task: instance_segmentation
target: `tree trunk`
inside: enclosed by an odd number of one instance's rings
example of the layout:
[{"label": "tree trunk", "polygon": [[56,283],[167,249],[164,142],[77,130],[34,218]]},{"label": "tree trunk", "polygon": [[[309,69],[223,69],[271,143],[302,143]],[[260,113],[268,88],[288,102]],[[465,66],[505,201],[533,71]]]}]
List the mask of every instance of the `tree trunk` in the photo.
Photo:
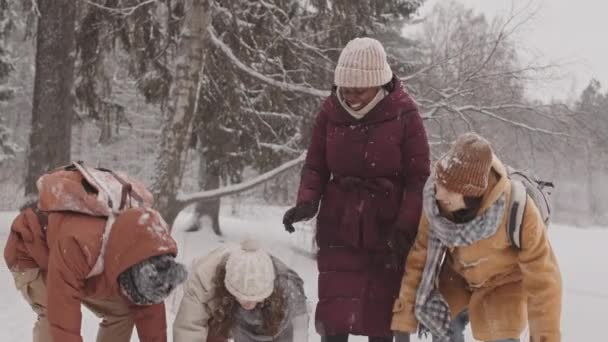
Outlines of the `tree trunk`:
[{"label": "tree trunk", "polygon": [[99,124],[101,129],[99,143],[103,145],[111,143],[112,137],[112,129],[111,114],[104,109],[104,111],[100,112]]},{"label": "tree trunk", "polygon": [[66,164],[70,161],[71,133],[74,100],[72,91],[74,79],[75,13],[77,12],[73,0],[38,0],[38,6],[40,13],[37,30],[35,72],[31,131],[29,139],[28,163],[25,184],[25,195],[32,195],[37,193],[35,182],[42,173],[61,165]]},{"label": "tree trunk", "polygon": [[[208,201],[200,201],[196,203],[193,219],[188,231],[196,231],[202,228],[201,222],[203,217],[207,216],[211,219],[213,232],[218,236],[222,236],[219,220],[220,205],[221,205],[220,197],[218,197]],[[198,180],[200,188],[206,190],[218,189],[220,186],[220,179],[219,168],[214,165],[210,167],[207,163],[202,151],[200,152],[199,179]]]},{"label": "tree trunk", "polygon": [[183,170],[182,155],[186,149],[196,105],[200,75],[204,62],[204,46],[208,39],[207,28],[210,22],[210,9],[208,0],[187,0],[186,5],[186,14],[183,32],[180,39],[178,55],[176,60],[175,75],[171,86],[170,95],[162,136],[161,147],[158,158],[153,182],[157,209],[171,226],[181,208],[175,199],[181,184]]}]

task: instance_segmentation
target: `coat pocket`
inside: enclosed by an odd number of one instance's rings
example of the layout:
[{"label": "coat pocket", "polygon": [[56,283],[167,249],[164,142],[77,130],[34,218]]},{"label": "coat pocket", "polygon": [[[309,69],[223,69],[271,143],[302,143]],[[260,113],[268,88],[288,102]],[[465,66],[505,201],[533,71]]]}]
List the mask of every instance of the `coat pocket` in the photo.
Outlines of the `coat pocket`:
[{"label": "coat pocket", "polygon": [[12,272],[16,288],[21,291],[27,288],[27,286],[37,279],[40,274],[40,269],[36,268],[29,269],[22,271]]},{"label": "coat pocket", "polygon": [[338,186],[334,183],[330,182],[328,185],[321,201],[320,209],[317,218],[317,227],[316,238],[318,246],[325,246],[335,244],[340,240],[338,236],[339,228],[342,222],[342,217],[344,214],[344,196]]},{"label": "coat pocket", "polygon": [[382,222],[388,222],[393,223],[396,219],[399,211],[400,201],[400,195],[392,191],[391,191],[386,194],[382,194],[382,199],[378,201],[378,212],[377,210],[378,219]]},{"label": "coat pocket", "polygon": [[22,272],[13,272],[15,283],[17,288],[35,312],[39,315],[46,315],[47,298],[46,291],[46,285],[43,273],[38,269],[29,269]]},{"label": "coat pocket", "polygon": [[399,298],[396,299],[394,303],[392,312],[395,313],[401,312],[405,310],[405,300],[399,297]]},{"label": "coat pocket", "polygon": [[412,306],[407,303],[403,298],[400,297],[395,300],[393,307],[392,314],[391,330],[398,332],[402,332],[415,333],[418,326],[418,322],[415,316]]},{"label": "coat pocket", "polygon": [[327,186],[326,190],[321,201],[321,204],[319,212],[318,217],[324,221],[333,224],[339,224],[342,218],[344,211],[344,203],[345,196],[342,192],[338,185],[331,181],[330,181]]}]

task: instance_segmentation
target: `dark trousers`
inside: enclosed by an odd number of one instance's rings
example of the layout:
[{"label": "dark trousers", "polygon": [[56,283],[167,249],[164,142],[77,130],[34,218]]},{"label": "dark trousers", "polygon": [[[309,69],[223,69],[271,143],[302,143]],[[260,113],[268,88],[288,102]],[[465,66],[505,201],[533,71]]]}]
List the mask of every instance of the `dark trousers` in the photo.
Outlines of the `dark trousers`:
[{"label": "dark trousers", "polygon": [[[348,342],[348,339],[349,335],[347,334],[342,334],[340,335],[326,336],[322,336],[321,338],[321,342]],[[372,336],[368,337],[368,342],[391,342],[393,341],[393,337],[371,337]],[[402,341],[405,342],[407,341]]]},{"label": "dark trousers", "polygon": [[[464,331],[466,326],[469,322],[469,318],[468,311],[466,310],[459,314],[452,320],[451,325],[451,329],[453,333],[451,340],[451,342],[465,342],[464,335]],[[433,342],[437,339],[433,338]]]}]

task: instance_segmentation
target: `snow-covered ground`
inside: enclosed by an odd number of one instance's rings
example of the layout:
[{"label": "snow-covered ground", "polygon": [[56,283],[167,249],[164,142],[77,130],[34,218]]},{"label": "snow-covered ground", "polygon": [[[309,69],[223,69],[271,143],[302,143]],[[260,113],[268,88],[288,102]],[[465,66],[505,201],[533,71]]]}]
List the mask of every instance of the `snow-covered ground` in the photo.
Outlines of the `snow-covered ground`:
[{"label": "snow-covered ground", "polygon": [[[608,272],[603,265],[608,258],[608,229],[593,228],[581,229],[556,225],[551,227],[551,239],[559,260],[564,280],[564,296],[562,322],[562,341],[568,342],[575,341],[589,342],[600,341],[605,338],[606,311],[602,309],[608,306]],[[262,241],[266,248],[296,270],[306,281],[306,291],[313,308],[317,295],[316,286],[317,271],[314,261],[307,252],[311,248],[312,234],[287,234],[283,229],[281,219],[284,208],[249,205],[239,207],[238,214],[229,213],[230,207],[226,206],[221,219],[222,226],[225,236],[221,238],[214,236],[208,226],[203,230],[195,233],[184,233],[183,230],[189,219],[189,214],[181,215],[175,225],[174,236],[179,246],[179,259],[188,264],[193,257],[199,256],[224,243],[238,242],[245,237],[254,237]],[[33,313],[14,287],[12,278],[4,262],[0,262],[0,341],[31,341],[31,326],[35,319]],[[84,308],[82,331],[85,341],[95,341],[97,319]],[[15,212],[0,212],[0,244],[3,248]],[[176,295],[169,298],[167,308],[170,327],[179,302],[179,290]],[[309,341],[320,341],[311,323]],[[357,336],[351,341],[368,341]],[[474,341],[468,330],[467,341]],[[134,333],[133,341],[138,341]]]}]

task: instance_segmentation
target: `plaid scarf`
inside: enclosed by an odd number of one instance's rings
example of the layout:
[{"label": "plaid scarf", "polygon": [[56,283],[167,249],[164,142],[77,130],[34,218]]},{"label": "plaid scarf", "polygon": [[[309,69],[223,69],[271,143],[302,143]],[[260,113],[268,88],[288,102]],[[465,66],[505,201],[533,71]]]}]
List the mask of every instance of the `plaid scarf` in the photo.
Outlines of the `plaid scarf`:
[{"label": "plaid scarf", "polygon": [[433,174],[428,179],[423,192],[423,204],[424,212],[429,221],[429,236],[427,252],[427,258],[420,284],[416,293],[416,301],[415,314],[420,323],[420,334],[423,335],[430,332],[439,342],[448,342],[452,333],[450,329],[451,317],[449,308],[447,303],[437,288],[437,281],[442,263],[448,247],[460,247],[470,245],[480,240],[485,239],[495,234],[500,224],[505,210],[506,202],[504,192],[500,197],[490,208],[481,215],[466,223],[455,223],[441,215],[435,197],[435,178]]}]

